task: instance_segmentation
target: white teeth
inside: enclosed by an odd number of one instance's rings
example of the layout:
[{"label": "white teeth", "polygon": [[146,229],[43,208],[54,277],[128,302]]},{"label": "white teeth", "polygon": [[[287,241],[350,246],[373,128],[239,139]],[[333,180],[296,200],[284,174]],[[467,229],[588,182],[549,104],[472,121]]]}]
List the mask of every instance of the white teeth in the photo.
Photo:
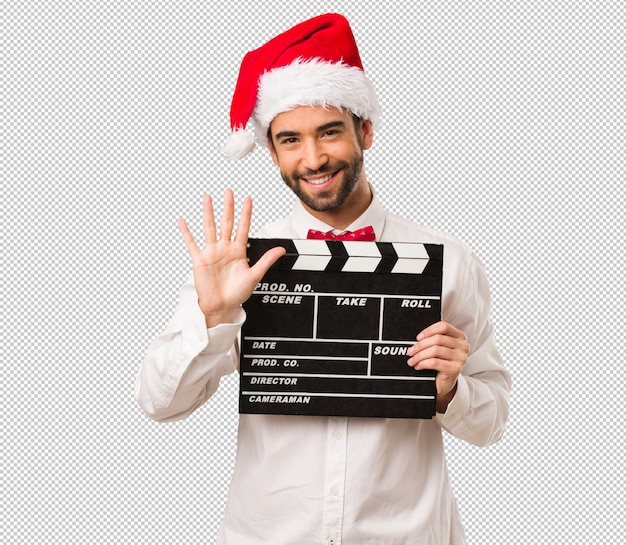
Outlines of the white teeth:
[{"label": "white teeth", "polygon": [[313,179],[307,179],[307,182],[313,185],[319,185],[323,184],[327,182],[332,178],[332,173],[321,178],[316,179],[312,180]]}]

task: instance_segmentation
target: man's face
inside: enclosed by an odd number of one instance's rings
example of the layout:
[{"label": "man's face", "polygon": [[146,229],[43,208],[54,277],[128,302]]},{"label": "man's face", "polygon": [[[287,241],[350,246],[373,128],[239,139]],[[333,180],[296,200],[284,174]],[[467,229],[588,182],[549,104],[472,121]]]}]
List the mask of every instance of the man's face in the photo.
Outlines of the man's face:
[{"label": "man's face", "polygon": [[335,108],[330,108],[302,106],[280,114],[272,120],[270,150],[274,163],[279,167],[282,178],[302,202],[306,206],[315,211],[322,212],[338,209],[346,203],[358,185],[367,185],[363,170],[363,150],[370,148],[372,139],[370,122],[359,122],[357,128],[350,112],[346,110],[341,112]]}]

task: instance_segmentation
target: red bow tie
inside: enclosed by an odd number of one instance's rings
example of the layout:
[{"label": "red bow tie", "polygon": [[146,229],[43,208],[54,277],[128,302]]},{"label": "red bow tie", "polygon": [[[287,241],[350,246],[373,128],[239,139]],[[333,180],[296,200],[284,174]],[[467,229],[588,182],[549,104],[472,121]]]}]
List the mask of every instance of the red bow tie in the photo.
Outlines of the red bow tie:
[{"label": "red bow tie", "polygon": [[372,226],[367,226],[363,228],[355,231],[345,231],[336,235],[331,231],[323,232],[312,229],[308,231],[307,239],[336,240],[359,241],[375,241],[375,234]]}]

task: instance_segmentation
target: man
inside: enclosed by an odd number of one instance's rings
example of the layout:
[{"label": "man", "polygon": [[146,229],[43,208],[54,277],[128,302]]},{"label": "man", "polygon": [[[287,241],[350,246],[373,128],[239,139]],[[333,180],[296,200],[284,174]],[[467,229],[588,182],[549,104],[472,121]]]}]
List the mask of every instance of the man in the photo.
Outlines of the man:
[{"label": "man", "polygon": [[[489,319],[490,297],[484,271],[473,253],[453,237],[420,226],[384,211],[366,177],[362,153],[371,147],[380,112],[376,95],[363,70],[349,25],[343,17],[331,13],[300,24],[244,57],[231,108],[231,134],[224,151],[231,159],[245,156],[255,143],[244,127],[252,116],[259,142],[265,143],[284,180],[297,196],[291,216],[264,227],[258,237],[306,239],[310,229],[354,238],[363,231],[382,241],[444,244],[444,271],[441,321],[416,334],[416,342],[408,351],[407,366],[436,370],[437,416],[433,420],[264,415],[240,414],[237,458],[218,544],[264,544],[465,544],[464,534],[447,472],[441,429],[477,445],[488,445],[500,439],[508,417],[509,375],[503,367]],[[162,421],[184,418],[203,404],[216,390],[221,377],[238,370],[238,334],[246,315],[241,307],[269,267],[284,253],[283,247],[270,250],[251,268],[245,258],[252,204],[246,197],[233,239],[235,219],[233,192],[227,189],[218,237],[212,198],[205,195],[203,203],[205,248],[200,248],[182,218],[178,224],[193,263],[193,275],[182,288],[177,309],[167,329],[151,345],[138,373],[135,397],[149,417]]]}]

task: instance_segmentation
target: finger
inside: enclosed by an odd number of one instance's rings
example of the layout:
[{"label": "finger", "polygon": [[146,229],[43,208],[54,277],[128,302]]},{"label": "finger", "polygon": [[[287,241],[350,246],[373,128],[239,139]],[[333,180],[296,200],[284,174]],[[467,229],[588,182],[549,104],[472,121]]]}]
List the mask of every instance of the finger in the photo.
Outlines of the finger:
[{"label": "finger", "polygon": [[445,380],[445,377],[458,376],[461,371],[462,367],[460,364],[446,360],[431,359],[433,360],[427,360],[417,365],[411,366],[417,371],[437,371],[438,375],[442,375],[441,378]]},{"label": "finger", "polygon": [[432,358],[415,365],[409,365],[417,371],[429,370],[434,371],[447,376],[457,376],[460,372],[464,365],[460,362],[434,358]]},{"label": "finger", "polygon": [[282,256],[286,253],[286,249],[281,246],[273,248],[264,253],[251,269],[255,275],[257,282],[261,280],[270,267]]},{"label": "finger", "polygon": [[464,362],[466,359],[466,354],[459,350],[452,348],[436,345],[420,351],[413,355],[407,362],[411,366],[415,366],[420,365],[421,368],[431,368],[427,366],[423,367],[423,365],[428,365],[427,362],[431,362],[435,360],[450,362]]},{"label": "finger", "polygon": [[220,234],[220,240],[231,240],[234,223],[234,195],[232,189],[227,189],[224,194],[224,206],[221,223]]},{"label": "finger", "polygon": [[214,216],[213,200],[209,194],[203,196],[203,227],[204,229],[205,245],[216,241],[216,226]]},{"label": "finger", "polygon": [[469,352],[469,344],[464,339],[447,335],[436,334],[432,336],[423,338],[408,348],[407,353],[411,355],[435,346],[440,346],[467,352]]},{"label": "finger", "polygon": [[436,335],[445,335],[455,337],[461,339],[466,340],[466,336],[465,333],[456,328],[447,322],[443,321],[439,321],[429,326],[420,332],[417,337],[417,340],[420,341],[425,338],[430,337]]},{"label": "finger", "polygon": [[183,218],[178,218],[177,222],[178,228],[183,238],[185,244],[190,255],[195,255],[199,250],[194,238],[190,231],[186,222]]},{"label": "finger", "polygon": [[241,214],[237,227],[235,239],[238,243],[246,244],[248,240],[250,226],[251,224],[252,202],[251,197],[246,197],[243,202]]},{"label": "finger", "polygon": [[451,337],[448,335],[434,335],[430,337],[421,337],[421,340],[408,347],[407,353],[410,357],[421,351],[434,346],[442,346],[455,349],[469,351],[469,344],[462,339],[455,337]]}]

